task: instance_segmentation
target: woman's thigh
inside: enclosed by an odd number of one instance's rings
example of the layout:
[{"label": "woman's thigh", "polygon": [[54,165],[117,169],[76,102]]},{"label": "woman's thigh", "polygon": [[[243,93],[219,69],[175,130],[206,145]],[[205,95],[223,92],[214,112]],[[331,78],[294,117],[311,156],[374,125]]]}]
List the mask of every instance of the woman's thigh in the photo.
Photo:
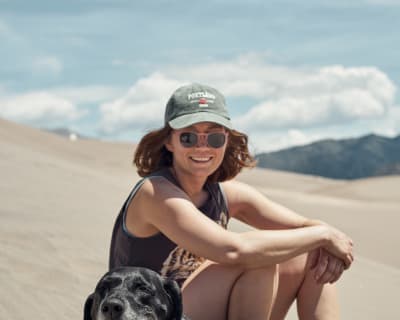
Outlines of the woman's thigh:
[{"label": "woman's thigh", "polygon": [[268,319],[271,312],[271,307],[275,298],[278,285],[278,275],[277,266],[272,266],[254,269],[247,269],[240,267],[221,265],[207,261],[186,280],[182,287],[184,311],[192,320],[204,319],[213,320],[220,320],[227,319],[229,314],[229,319]]},{"label": "woman's thigh", "polygon": [[222,265],[207,261],[200,266],[184,283],[182,287],[182,292],[184,311],[192,320],[201,319],[218,320],[225,319],[228,311],[229,301],[230,295],[235,282],[243,273],[243,269],[238,267]]}]

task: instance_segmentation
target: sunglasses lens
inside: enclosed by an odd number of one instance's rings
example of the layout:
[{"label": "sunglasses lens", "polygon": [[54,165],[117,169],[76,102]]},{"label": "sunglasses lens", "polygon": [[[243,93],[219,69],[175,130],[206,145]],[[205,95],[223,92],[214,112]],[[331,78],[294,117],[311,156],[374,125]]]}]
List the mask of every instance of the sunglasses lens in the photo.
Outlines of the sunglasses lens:
[{"label": "sunglasses lens", "polygon": [[225,143],[226,138],[225,134],[221,133],[212,133],[208,135],[208,140],[207,138],[208,145],[212,147],[213,148],[218,148],[222,147]]},{"label": "sunglasses lens", "polygon": [[[224,133],[212,133],[207,135],[207,145],[213,148],[218,148],[222,147],[225,143],[226,139],[226,137]],[[189,132],[185,132],[180,134],[180,141],[183,147],[190,148],[196,146],[198,143],[198,137],[196,133]]]},{"label": "sunglasses lens", "polygon": [[194,133],[189,132],[185,132],[180,135],[180,141],[183,146],[188,148],[191,147],[192,147],[197,144],[197,135]]}]

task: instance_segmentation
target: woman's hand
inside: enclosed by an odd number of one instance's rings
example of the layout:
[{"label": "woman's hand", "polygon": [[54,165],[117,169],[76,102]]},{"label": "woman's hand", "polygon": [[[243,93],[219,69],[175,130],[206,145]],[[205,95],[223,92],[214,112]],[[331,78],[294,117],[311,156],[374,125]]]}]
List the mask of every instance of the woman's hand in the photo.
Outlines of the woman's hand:
[{"label": "woman's hand", "polygon": [[353,252],[353,243],[352,239],[340,231],[332,227],[327,225],[329,237],[328,235],[328,244],[324,246],[324,249],[344,263],[344,269],[348,269],[351,265],[354,259]]},{"label": "woman's hand", "polygon": [[315,280],[320,284],[333,283],[337,281],[341,276],[345,268],[344,262],[324,249],[316,249],[313,253],[313,260],[311,268],[313,271]]}]

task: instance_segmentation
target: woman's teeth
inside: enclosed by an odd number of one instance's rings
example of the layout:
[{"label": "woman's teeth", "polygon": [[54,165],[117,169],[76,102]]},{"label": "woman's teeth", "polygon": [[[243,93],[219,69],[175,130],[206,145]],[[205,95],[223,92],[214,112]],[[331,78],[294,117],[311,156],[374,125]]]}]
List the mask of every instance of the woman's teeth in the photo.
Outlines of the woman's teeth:
[{"label": "woman's teeth", "polygon": [[210,160],[212,158],[210,157],[191,157],[192,160],[199,162],[206,162]]}]

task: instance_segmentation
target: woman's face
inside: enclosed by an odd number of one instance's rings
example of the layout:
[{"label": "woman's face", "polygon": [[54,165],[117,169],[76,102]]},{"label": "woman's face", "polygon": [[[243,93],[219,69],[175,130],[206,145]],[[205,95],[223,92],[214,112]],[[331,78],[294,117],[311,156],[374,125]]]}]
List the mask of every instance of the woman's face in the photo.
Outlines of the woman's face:
[{"label": "woman's face", "polygon": [[[228,134],[225,128],[214,123],[208,122],[203,122],[178,130],[172,130],[169,141],[166,143],[166,147],[173,155],[174,168],[188,174],[198,176],[207,177],[217,170],[223,160],[227,144]],[[223,138],[221,134],[225,136]],[[223,142],[225,137],[225,142]]]}]

